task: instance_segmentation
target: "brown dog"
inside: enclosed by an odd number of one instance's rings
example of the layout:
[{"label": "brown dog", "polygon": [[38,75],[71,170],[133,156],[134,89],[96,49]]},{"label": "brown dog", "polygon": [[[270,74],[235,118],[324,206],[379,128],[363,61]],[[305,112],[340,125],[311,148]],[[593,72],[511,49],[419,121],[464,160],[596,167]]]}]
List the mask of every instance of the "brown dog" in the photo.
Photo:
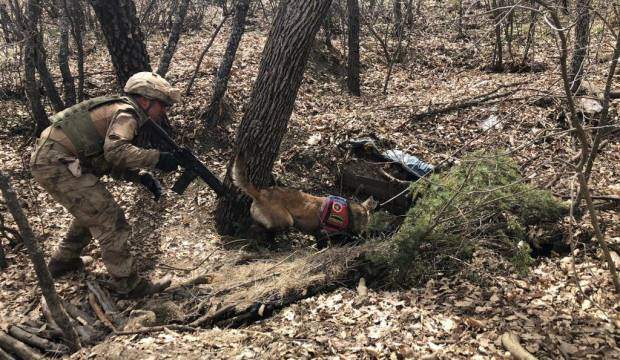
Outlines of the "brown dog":
[{"label": "brown dog", "polygon": [[271,187],[263,189],[259,189],[247,179],[247,167],[243,157],[239,155],[235,160],[232,173],[233,183],[254,200],[250,210],[252,219],[271,232],[283,230],[294,227],[303,232],[316,235],[322,231],[331,232],[345,232],[353,234],[360,234],[368,224],[370,213],[378,204],[372,197],[360,204],[353,202],[349,202],[341,198],[315,196],[293,189],[281,187]]}]

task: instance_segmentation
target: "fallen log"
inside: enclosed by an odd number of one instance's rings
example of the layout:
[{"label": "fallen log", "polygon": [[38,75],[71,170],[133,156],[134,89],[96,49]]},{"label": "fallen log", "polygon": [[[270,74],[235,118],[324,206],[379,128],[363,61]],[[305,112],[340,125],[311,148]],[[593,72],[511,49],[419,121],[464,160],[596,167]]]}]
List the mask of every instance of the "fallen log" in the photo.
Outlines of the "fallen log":
[{"label": "fallen log", "polygon": [[16,360],[16,359],[6,352],[1,348],[0,349],[0,360]]},{"label": "fallen log", "polygon": [[37,348],[42,350],[47,353],[55,355],[61,355],[69,353],[69,348],[65,345],[56,343],[29,332],[17,326],[13,325],[9,327],[9,334],[16,339],[26,344]]},{"label": "fallen log", "polygon": [[34,327],[24,324],[23,324],[16,325],[25,331],[26,331],[30,333],[49,340],[58,339],[62,337],[62,333],[59,329],[55,330],[49,329],[43,329],[39,327]]},{"label": "fallen log", "polygon": [[21,328],[28,327],[36,331],[32,333],[36,333],[40,336],[43,336],[49,339],[55,339],[63,337],[63,333],[60,328],[53,324],[48,323],[37,320],[30,319],[19,325]]},{"label": "fallen log", "polygon": [[36,350],[27,345],[4,332],[0,330],[0,347],[9,352],[15,354],[19,357],[24,360],[29,360],[42,359],[42,354]]},{"label": "fallen log", "polygon": [[522,347],[517,336],[511,332],[507,332],[502,335],[501,340],[502,344],[510,353],[514,357],[519,360],[537,360],[537,358],[531,354],[526,350]]},{"label": "fallen log", "polygon": [[36,328],[42,328],[42,327],[47,325],[46,323],[41,320],[37,319],[33,319],[31,318],[26,320],[22,323],[24,324],[31,327]]},{"label": "fallen log", "polygon": [[230,316],[230,314],[234,314],[235,305],[229,305],[225,306],[211,314],[208,313],[197,319],[190,324],[190,326],[195,327],[206,325],[204,324],[210,325],[217,321],[222,320]]}]

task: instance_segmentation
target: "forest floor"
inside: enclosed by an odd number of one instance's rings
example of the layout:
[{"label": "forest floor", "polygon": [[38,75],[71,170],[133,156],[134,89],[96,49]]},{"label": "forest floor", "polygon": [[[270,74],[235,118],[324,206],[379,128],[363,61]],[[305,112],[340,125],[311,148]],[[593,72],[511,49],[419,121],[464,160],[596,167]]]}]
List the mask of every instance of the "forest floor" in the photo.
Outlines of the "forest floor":
[{"label": "forest floor", "polygon": [[[505,262],[481,251],[457,274],[431,280],[417,288],[397,290],[371,289],[365,294],[350,286],[314,296],[279,311],[274,316],[239,329],[212,328],[184,334],[170,330],[146,335],[111,336],[96,346],[83,349],[71,358],[109,358],[113,359],[206,358],[503,358],[508,355],[499,338],[508,330],[519,335],[525,348],[539,358],[620,358],[620,303],[613,293],[612,279],[593,240],[577,237],[573,254],[556,254],[538,259],[527,274],[519,275]],[[555,106],[536,106],[536,100],[545,95],[562,96],[553,42],[540,40],[534,58],[547,67],[539,73],[488,73],[481,68],[491,57],[476,44],[456,37],[456,31],[441,26],[440,11],[429,11],[438,17],[420,20],[420,29],[408,46],[407,62],[396,65],[386,94],[382,93],[386,67],[376,43],[369,38],[362,41],[362,97],[349,96],[344,87],[340,39],[334,39],[335,51],[319,45],[310,60],[274,173],[282,183],[315,194],[341,194],[336,181],[342,158],[335,146],[345,140],[371,134],[432,164],[483,149],[508,150],[518,163],[524,176],[537,186],[548,186],[554,193],[567,195],[576,185],[567,165],[577,152],[569,135],[543,136],[559,132]],[[196,274],[209,273],[235,259],[263,259],[271,253],[221,246],[234,240],[218,236],[212,219],[216,200],[212,192],[201,184],[192,185],[184,197],[171,193],[155,204],[144,189],[106,179],[133,228],[132,249],[144,274],[152,277],[172,272],[177,283]],[[257,71],[268,28],[259,21],[249,24],[238,51],[227,96],[235,111],[232,122],[207,129],[206,135],[197,132],[200,110],[206,106],[218,63],[225,49],[229,28],[219,35],[207,57],[191,94],[172,110],[171,119],[179,140],[197,150],[200,158],[217,174],[222,176],[231,153],[231,146]],[[48,256],[69,224],[70,216],[33,182],[26,167],[33,142],[23,124],[29,119],[24,102],[2,100],[4,122],[0,129],[0,163],[9,174]],[[12,251],[2,239],[11,266],[0,274],[0,327],[40,314],[37,281],[24,249]],[[620,195],[620,140],[616,135],[601,153],[592,178],[592,193]],[[183,35],[167,78],[184,89],[211,29]],[[465,99],[519,82],[519,91],[495,104],[484,104],[448,114],[409,122],[413,115],[426,110],[429,104],[443,104]],[[115,80],[104,45],[90,45],[86,70],[88,74],[87,95],[96,96],[112,92]],[[290,243],[272,254],[281,260],[298,251],[313,251],[313,240],[295,233],[279,237],[279,243]],[[59,280],[56,286],[65,299],[83,298],[86,289],[84,273]],[[602,212],[608,242],[620,244],[620,214],[614,210]],[[88,268],[89,277],[106,274],[96,244],[91,244],[86,252],[96,260]],[[147,44],[152,59],[158,59],[165,35],[153,35]],[[601,87],[606,67],[606,62],[592,64],[590,80]],[[578,224],[577,232],[588,233],[588,217]],[[483,122],[495,116],[497,124],[483,130]],[[141,302],[125,302],[124,307],[139,307]],[[169,187],[174,179],[164,178]]]}]

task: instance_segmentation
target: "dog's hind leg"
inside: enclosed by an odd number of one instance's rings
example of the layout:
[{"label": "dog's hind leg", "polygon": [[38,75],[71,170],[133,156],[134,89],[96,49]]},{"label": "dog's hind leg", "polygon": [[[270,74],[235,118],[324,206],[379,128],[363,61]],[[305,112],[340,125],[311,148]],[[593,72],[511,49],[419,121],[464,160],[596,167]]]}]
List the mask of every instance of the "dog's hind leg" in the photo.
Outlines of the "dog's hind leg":
[{"label": "dog's hind leg", "polygon": [[293,225],[294,221],[290,213],[285,209],[278,207],[271,207],[262,206],[255,201],[252,205],[250,210],[252,218],[258,223],[265,227],[267,230],[274,231],[287,229]]}]

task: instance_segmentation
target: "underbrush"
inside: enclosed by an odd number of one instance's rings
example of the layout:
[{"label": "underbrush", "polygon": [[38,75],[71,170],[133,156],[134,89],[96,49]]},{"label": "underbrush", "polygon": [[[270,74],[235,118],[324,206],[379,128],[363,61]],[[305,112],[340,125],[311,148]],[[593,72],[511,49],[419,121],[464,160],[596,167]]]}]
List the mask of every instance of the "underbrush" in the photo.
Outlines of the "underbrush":
[{"label": "underbrush", "polygon": [[[452,168],[449,172],[437,174],[413,184],[411,188],[414,204],[408,211],[400,228],[392,235],[375,241],[380,245],[370,257],[373,267],[383,269],[390,284],[399,287],[415,285],[431,277],[453,273],[460,270],[478,247],[491,249],[511,261],[516,271],[524,273],[533,262],[532,247],[540,248],[543,242],[563,241],[557,224],[567,211],[566,205],[554,198],[549,191],[537,189],[526,183],[519,173],[516,162],[505,156],[476,153]],[[385,223],[385,219],[375,221]]]}]

